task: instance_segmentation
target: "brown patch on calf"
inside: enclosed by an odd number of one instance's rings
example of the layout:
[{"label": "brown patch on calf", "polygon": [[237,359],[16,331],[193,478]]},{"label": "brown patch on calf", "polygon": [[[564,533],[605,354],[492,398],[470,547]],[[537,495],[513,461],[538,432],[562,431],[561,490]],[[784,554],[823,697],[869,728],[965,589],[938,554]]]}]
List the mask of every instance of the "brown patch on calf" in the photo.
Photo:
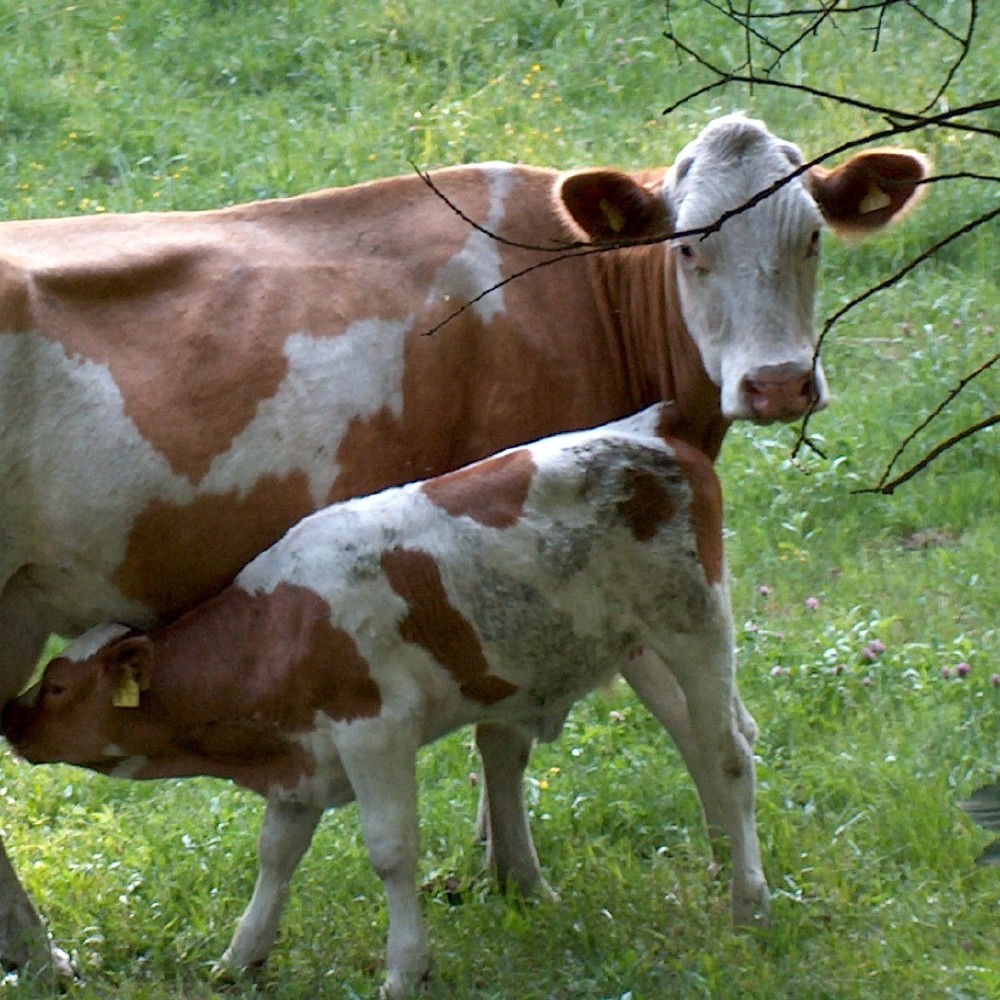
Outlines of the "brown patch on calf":
[{"label": "brown patch on calf", "polygon": [[675,510],[671,496],[658,479],[649,470],[638,468],[628,468],[625,473],[626,484],[630,495],[618,504],[618,511],[631,530],[634,537],[639,541],[648,541],[656,532],[659,527],[673,518]]},{"label": "brown patch on calf", "polygon": [[450,602],[435,560],[427,552],[398,547],[382,552],[380,563],[391,587],[409,606],[408,614],[400,621],[399,630],[404,640],[423,647],[454,679],[465,697],[489,705],[508,697],[517,691],[517,687],[501,678],[489,675],[489,666],[474,628]]},{"label": "brown patch on calf", "polygon": [[667,443],[673,451],[678,468],[690,486],[691,492],[689,519],[695,536],[698,558],[702,566],[708,583],[715,584],[722,581],[724,565],[723,527],[723,505],[721,487],[710,460],[699,450],[679,440],[669,439]]},{"label": "brown patch on calf", "polygon": [[280,479],[271,475],[261,479],[242,497],[236,489],[220,494],[203,495],[181,506],[162,500],[152,500],[136,519],[131,530],[126,555],[112,578],[125,597],[142,602],[161,618],[175,615],[222,589],[249,560],[275,542],[290,526],[314,509],[306,475],[297,472]]},{"label": "brown patch on calf", "polygon": [[233,585],[173,623],[152,632],[156,653],[152,692],[171,715],[183,719],[182,731],[192,732],[209,747],[211,739],[239,741],[241,733],[275,731],[282,735],[311,730],[318,710],[339,722],[379,715],[382,695],[350,633],[331,625],[329,604],[311,589],[282,581],[271,592],[251,594]]},{"label": "brown patch on calf", "polygon": [[524,505],[536,467],[529,450],[521,449],[481,463],[473,469],[464,469],[429,480],[422,485],[422,490],[432,502],[454,517],[465,515],[485,526],[505,529],[517,523],[523,514]]}]

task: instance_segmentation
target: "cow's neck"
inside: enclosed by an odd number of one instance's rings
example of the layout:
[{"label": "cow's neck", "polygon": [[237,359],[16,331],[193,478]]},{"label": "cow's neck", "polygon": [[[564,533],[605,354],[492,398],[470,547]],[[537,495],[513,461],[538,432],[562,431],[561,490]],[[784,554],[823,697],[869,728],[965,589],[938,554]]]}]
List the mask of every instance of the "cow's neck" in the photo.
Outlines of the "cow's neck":
[{"label": "cow's neck", "polygon": [[672,252],[659,244],[594,255],[601,318],[617,352],[625,359],[626,374],[633,410],[663,399],[674,402],[669,433],[697,448],[714,461],[730,422],[722,416],[719,391],[707,376],[698,350],[683,320],[676,277],[676,262]]}]

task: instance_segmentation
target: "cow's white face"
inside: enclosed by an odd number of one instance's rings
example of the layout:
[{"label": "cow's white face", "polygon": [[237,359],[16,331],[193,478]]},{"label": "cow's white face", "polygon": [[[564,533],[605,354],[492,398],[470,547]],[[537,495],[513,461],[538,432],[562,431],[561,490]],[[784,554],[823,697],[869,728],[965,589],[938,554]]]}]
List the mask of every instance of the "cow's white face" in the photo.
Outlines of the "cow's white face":
[{"label": "cow's white face", "polygon": [[815,353],[816,337],[813,321],[815,279],[823,217],[809,190],[809,175],[793,180],[751,208],[730,217],[710,236],[682,234],[714,225],[724,213],[736,209],[804,162],[798,148],[770,134],[762,123],[735,115],[714,122],[683,150],[664,180],[664,191],[676,236],[672,243],[681,307],[686,325],[701,354],[708,375],[720,388],[723,414],[730,419],[750,419],[761,423],[794,418],[828,403],[826,379]]}]

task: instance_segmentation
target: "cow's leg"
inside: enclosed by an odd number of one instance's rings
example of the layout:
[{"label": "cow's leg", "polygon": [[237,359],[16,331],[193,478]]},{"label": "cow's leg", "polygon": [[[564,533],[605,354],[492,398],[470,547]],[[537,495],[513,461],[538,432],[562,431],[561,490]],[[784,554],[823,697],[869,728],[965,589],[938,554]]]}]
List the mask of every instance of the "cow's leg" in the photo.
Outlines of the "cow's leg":
[{"label": "cow's leg", "polygon": [[524,777],[533,742],[532,736],[520,727],[491,724],[481,724],[476,727],[476,741],[483,763],[483,781],[477,825],[487,844],[487,860],[502,886],[512,886],[525,895],[536,893],[554,898],[553,892],[542,877],[537,853],[533,843],[525,804]]},{"label": "cow's leg", "polygon": [[[650,712],[659,720],[674,741],[697,788],[716,859],[721,861],[718,839],[725,829],[722,804],[710,763],[704,757],[691,725],[686,696],[682,688],[668,667],[651,650],[645,649],[623,668],[622,674]],[[752,747],[758,728],[733,684],[733,716],[738,730]]]},{"label": "cow's leg", "polygon": [[219,975],[229,970],[243,970],[264,964],[277,936],[282,911],[288,894],[291,879],[310,842],[323,812],[321,808],[270,799],[267,806],[258,842],[259,870],[253,895],[240,921],[230,944],[213,970]]},{"label": "cow's leg", "polygon": [[344,767],[356,798],[363,835],[371,863],[385,890],[388,910],[387,975],[380,996],[397,998],[419,987],[426,979],[430,969],[426,931],[417,892],[418,834],[416,776],[416,745],[395,727],[376,733],[374,728],[367,734],[360,734],[347,745],[338,745]]},{"label": "cow's leg", "polygon": [[[50,943],[39,913],[24,889],[8,859],[3,842],[0,838],[0,965],[9,968],[27,968],[41,976],[49,976],[53,973],[63,978],[73,978],[74,971],[68,954]],[[26,685],[44,648],[49,632],[39,594],[31,584],[29,572],[26,568],[12,575],[0,594],[0,708]]]},{"label": "cow's leg", "polygon": [[744,731],[749,715],[738,721],[731,622],[726,614],[700,635],[686,636],[683,657],[667,645],[659,651],[685,697],[693,740],[692,755],[697,761],[704,789],[698,788],[710,801],[705,803],[706,814],[714,816],[728,838],[732,865],[732,906],[734,923],[766,923],[769,907],[769,894],[762,866],[754,816],[755,776],[752,748]]}]

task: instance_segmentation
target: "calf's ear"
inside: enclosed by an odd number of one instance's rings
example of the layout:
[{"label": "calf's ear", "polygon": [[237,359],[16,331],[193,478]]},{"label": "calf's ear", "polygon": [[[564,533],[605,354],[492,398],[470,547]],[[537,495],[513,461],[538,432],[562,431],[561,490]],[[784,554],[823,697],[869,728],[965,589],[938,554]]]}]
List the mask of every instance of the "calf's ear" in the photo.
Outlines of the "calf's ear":
[{"label": "calf's ear", "polygon": [[608,169],[594,169],[571,173],[560,180],[557,190],[557,197],[573,224],[590,239],[597,242],[626,242],[632,240],[665,238],[670,234],[672,227],[668,206],[657,184],[643,185],[627,173]]},{"label": "calf's ear", "polygon": [[153,663],[153,644],[147,636],[130,636],[114,644],[108,651],[105,658],[104,668],[114,684],[113,706],[123,708],[134,708],[140,706],[141,692],[150,688]]},{"label": "calf's ear", "polygon": [[864,235],[875,231],[900,218],[918,202],[926,187],[925,181],[930,171],[930,161],[918,151],[899,149],[872,149],[857,153],[842,164],[832,169],[813,167],[808,174],[809,183],[814,197],[829,226],[839,235],[847,237]]}]

